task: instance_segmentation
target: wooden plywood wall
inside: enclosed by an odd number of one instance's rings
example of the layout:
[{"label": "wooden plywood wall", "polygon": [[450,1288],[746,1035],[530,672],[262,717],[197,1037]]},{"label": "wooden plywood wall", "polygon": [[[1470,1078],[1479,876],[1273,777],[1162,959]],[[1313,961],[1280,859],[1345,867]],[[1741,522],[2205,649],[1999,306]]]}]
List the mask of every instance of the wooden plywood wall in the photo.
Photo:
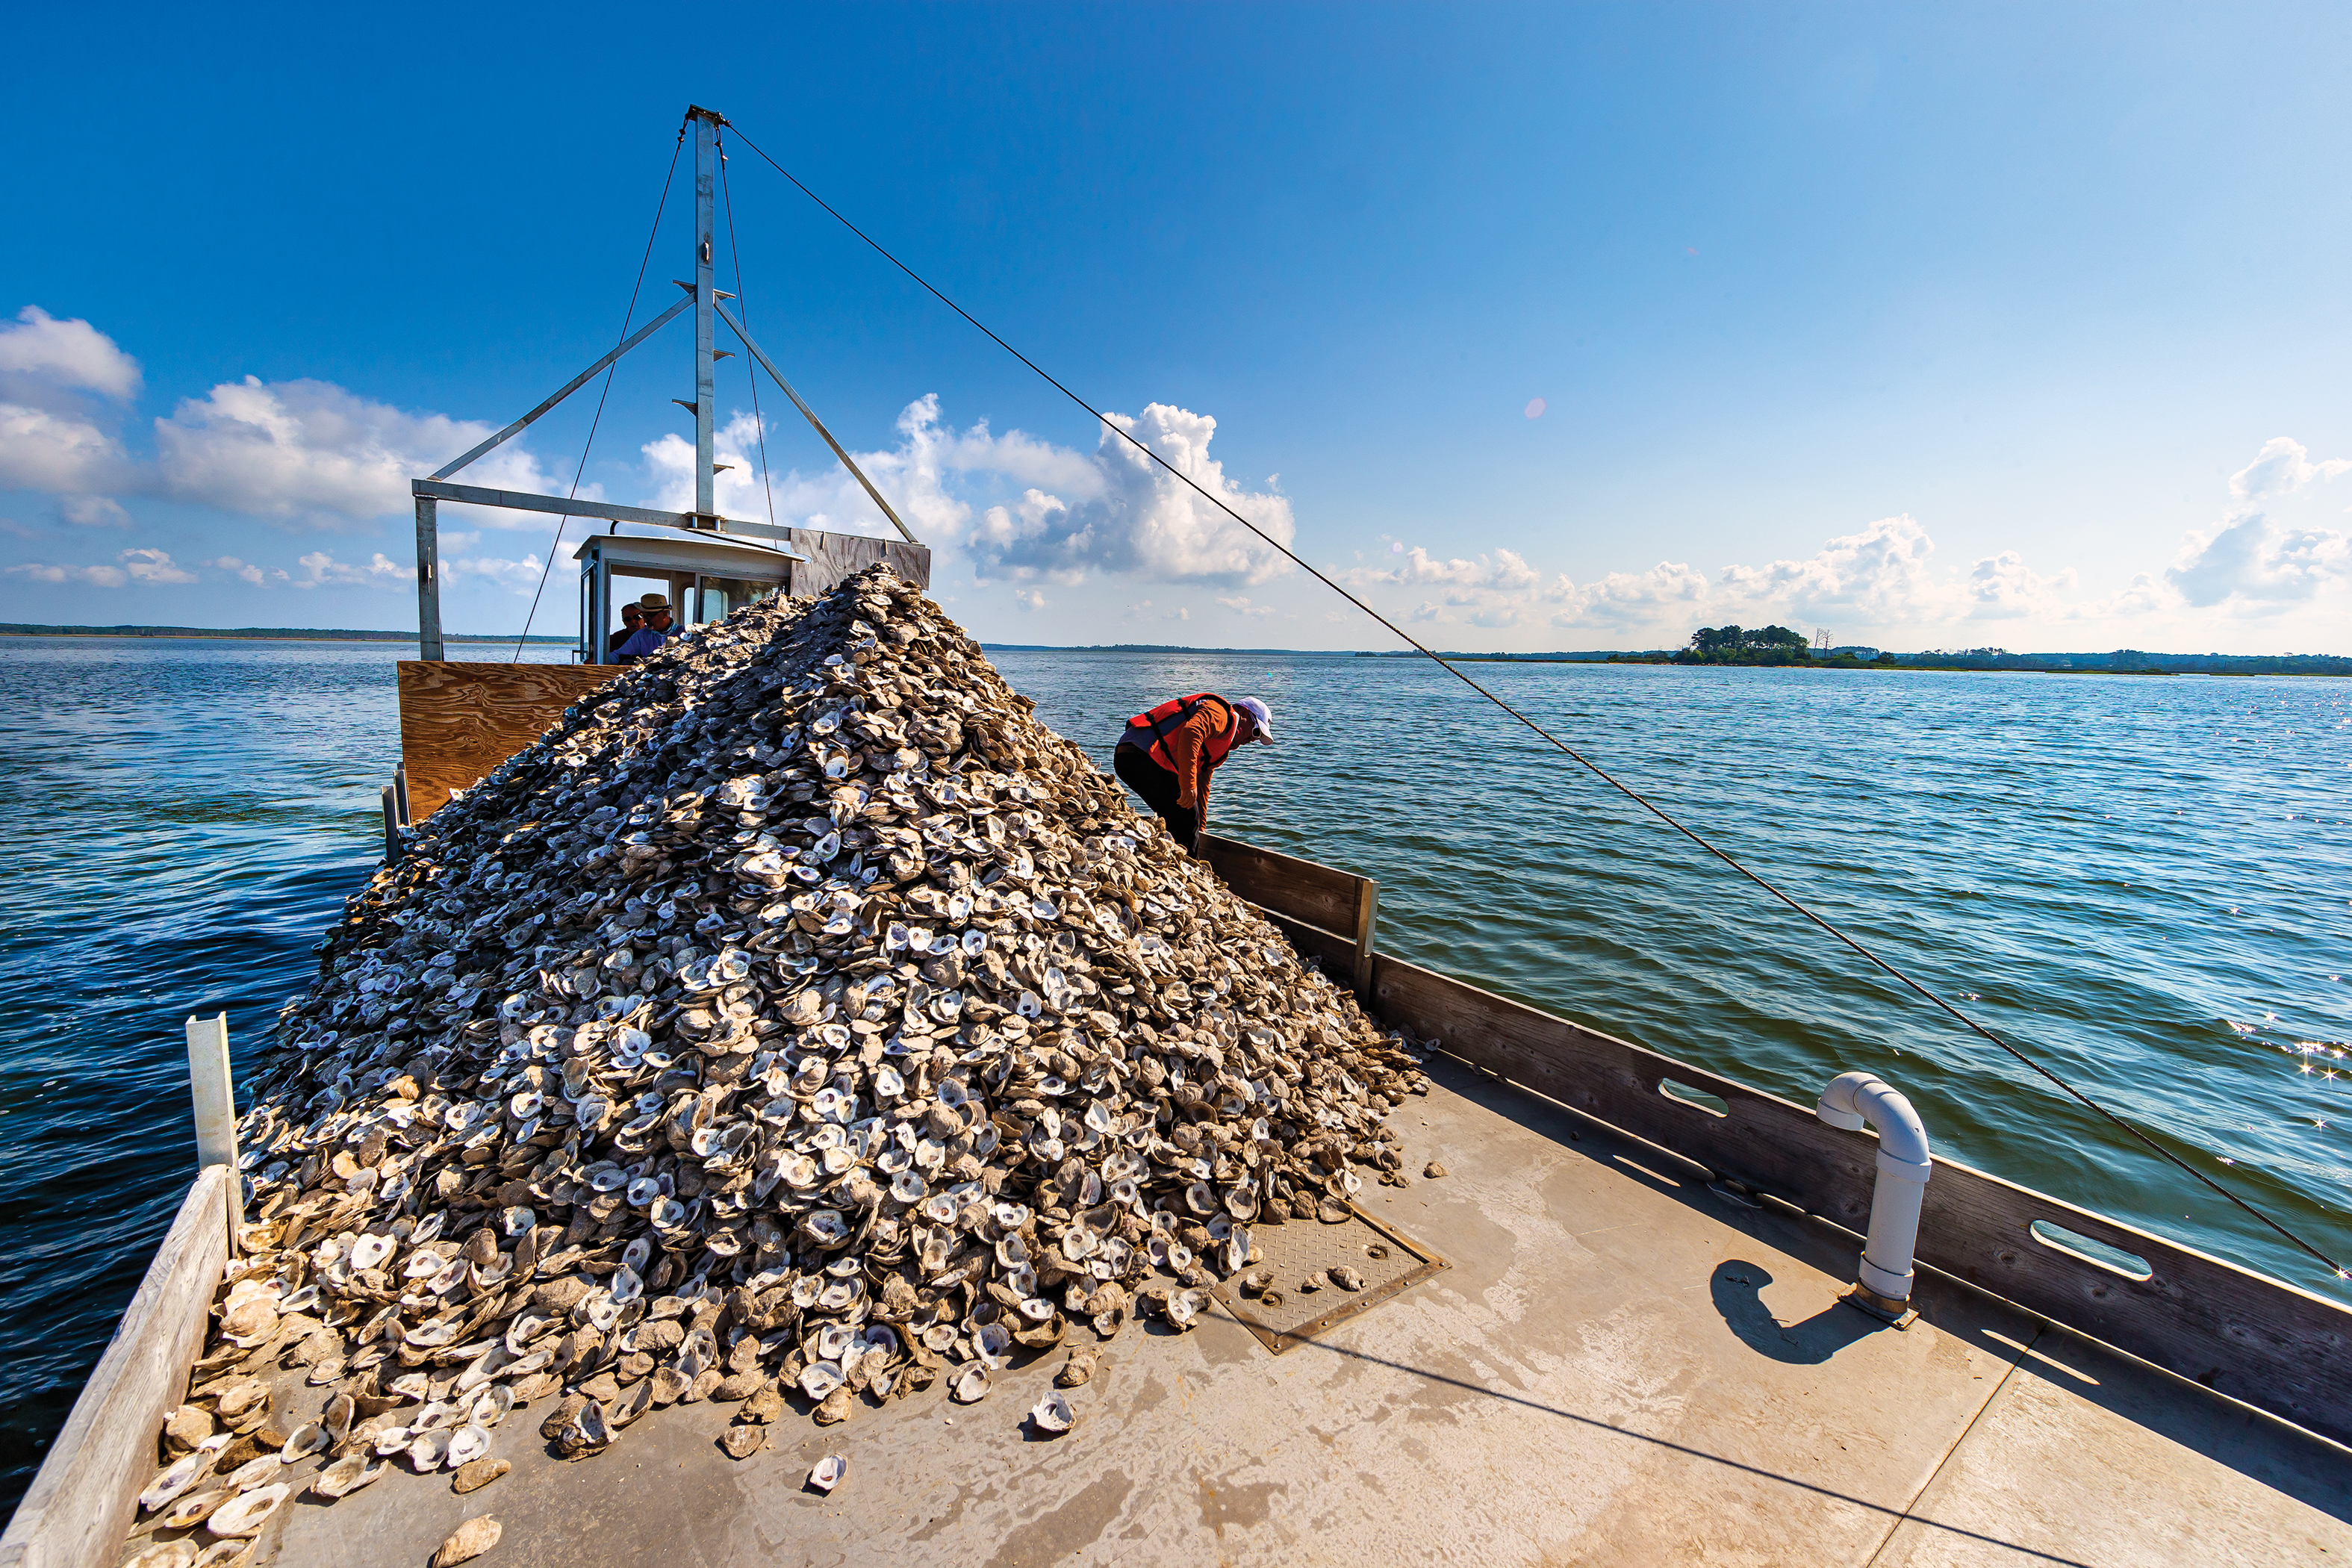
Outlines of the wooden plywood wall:
[{"label": "wooden plywood wall", "polygon": [[898,540],[804,529],[791,529],[788,543],[808,554],[809,560],[793,567],[790,592],[805,597],[828,593],[843,580],[881,561],[888,561],[901,576],[924,590],[929,586],[931,553],[928,547]]},{"label": "wooden plywood wall", "polygon": [[619,667],[402,660],[397,666],[403,760],[407,772],[411,820],[420,821],[446,803],[452,792],[471,786],[509,757],[538,739],[574,700],[620,674]]}]

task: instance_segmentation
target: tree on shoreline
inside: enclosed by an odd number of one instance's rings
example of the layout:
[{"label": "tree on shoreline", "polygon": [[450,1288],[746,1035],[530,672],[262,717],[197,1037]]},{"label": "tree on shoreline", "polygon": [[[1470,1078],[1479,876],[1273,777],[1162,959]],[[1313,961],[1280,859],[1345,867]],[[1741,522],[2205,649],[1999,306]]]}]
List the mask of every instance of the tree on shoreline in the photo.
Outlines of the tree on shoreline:
[{"label": "tree on shoreline", "polygon": [[1673,663],[1691,664],[1782,665],[1811,662],[1809,640],[1801,633],[1779,625],[1753,629],[1729,625],[1719,627],[1703,627],[1695,632],[1685,647],[1671,656]]}]

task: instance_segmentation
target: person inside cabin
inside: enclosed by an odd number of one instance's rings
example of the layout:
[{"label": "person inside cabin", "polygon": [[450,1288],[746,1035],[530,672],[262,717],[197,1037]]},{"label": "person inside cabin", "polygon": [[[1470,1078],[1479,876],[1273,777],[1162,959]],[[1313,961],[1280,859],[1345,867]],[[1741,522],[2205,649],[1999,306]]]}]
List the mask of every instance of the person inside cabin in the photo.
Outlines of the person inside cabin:
[{"label": "person inside cabin", "polygon": [[636,662],[658,651],[677,633],[667,597],[658,593],[647,593],[637,602],[644,618],[642,626],[620,645],[614,656],[617,662],[626,664]]},{"label": "person inside cabin", "polygon": [[604,662],[610,663],[619,662],[620,650],[629,638],[643,627],[645,613],[636,602],[629,602],[621,607],[622,627],[609,634]]},{"label": "person inside cabin", "polygon": [[1227,699],[1213,693],[1202,692],[1172,699],[1130,719],[1115,749],[1115,772],[1162,820],[1173,838],[1189,852],[1197,853],[1198,837],[1206,830],[1211,775],[1233,751],[1254,741],[1270,744],[1274,742],[1269,707],[1258,698]]}]

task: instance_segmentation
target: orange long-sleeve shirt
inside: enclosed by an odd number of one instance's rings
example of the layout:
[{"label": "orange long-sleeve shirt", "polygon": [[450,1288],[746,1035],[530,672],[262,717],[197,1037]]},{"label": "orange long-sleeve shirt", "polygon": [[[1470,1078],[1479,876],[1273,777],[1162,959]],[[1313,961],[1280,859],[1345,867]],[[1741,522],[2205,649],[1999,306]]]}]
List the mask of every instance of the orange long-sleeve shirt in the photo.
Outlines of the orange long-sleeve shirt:
[{"label": "orange long-sleeve shirt", "polygon": [[1174,763],[1180,789],[1179,805],[1194,808],[1204,816],[1213,766],[1202,766],[1207,741],[1230,731],[1239,722],[1234,710],[1220,699],[1212,696],[1202,701],[1192,714],[1165,740],[1168,752]]}]

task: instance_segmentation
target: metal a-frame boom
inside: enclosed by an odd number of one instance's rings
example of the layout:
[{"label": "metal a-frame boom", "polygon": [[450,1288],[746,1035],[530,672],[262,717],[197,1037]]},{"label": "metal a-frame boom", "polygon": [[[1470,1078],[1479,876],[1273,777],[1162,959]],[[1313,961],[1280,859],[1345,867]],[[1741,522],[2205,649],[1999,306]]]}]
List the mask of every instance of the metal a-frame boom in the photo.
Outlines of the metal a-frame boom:
[{"label": "metal a-frame boom", "polygon": [[[787,395],[900,534],[910,543],[918,541],[875,486],[719,300],[733,297],[714,288],[713,230],[719,129],[728,122],[717,111],[688,106],[696,139],[694,282],[679,284],[688,294],[604,355],[530,411],[425,479],[414,479],[421,659],[437,661],[445,658],[440,612],[436,508],[441,500],[683,529],[691,531],[740,533],[782,542],[773,547],[795,561],[808,558],[789,546],[791,530],[721,517],[715,508],[715,363],[714,322],[722,320]],[[512,438],[689,308],[695,315],[695,395],[692,403],[675,398],[695,416],[697,468],[694,510],[679,512],[449,483],[451,477]]]}]

